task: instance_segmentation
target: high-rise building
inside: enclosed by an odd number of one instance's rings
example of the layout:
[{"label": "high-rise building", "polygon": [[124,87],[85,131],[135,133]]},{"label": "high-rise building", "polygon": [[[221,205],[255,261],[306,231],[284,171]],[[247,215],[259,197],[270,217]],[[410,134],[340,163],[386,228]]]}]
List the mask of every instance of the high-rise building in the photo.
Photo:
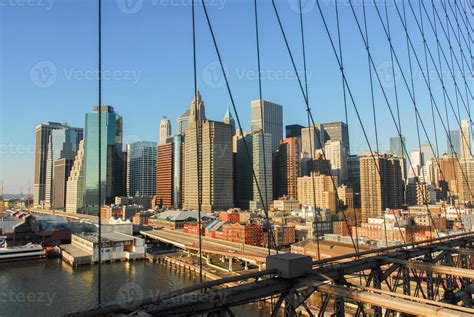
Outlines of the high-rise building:
[{"label": "high-rise building", "polygon": [[418,150],[415,150],[410,153],[410,158],[411,164],[409,167],[409,177],[411,178],[420,177],[422,171],[422,167],[424,163],[423,154],[423,153]]},{"label": "high-rise building", "polygon": [[472,192],[474,189],[474,158],[469,158],[465,159],[459,160],[459,164],[456,164],[456,177],[458,185],[458,190],[457,190],[460,203],[473,202],[473,197]]},{"label": "high-rise building", "polygon": [[449,135],[447,138],[447,154],[452,155],[456,153],[459,158],[461,155],[461,134],[459,130],[451,130],[449,131]]},{"label": "high-rise building", "polygon": [[232,126],[221,122],[202,120],[198,120],[204,116],[200,95],[198,97],[198,103],[194,102],[190,112],[188,127],[185,136],[185,165],[184,208],[194,210],[198,209],[199,203],[199,199],[198,184],[200,179],[201,185],[201,193],[202,211],[226,210],[233,207],[233,163],[232,140]]},{"label": "high-rise building", "polygon": [[135,196],[137,193],[144,196],[153,196],[156,192],[156,184],[157,174],[156,170],[157,158],[157,143],[148,141],[139,141],[126,145],[126,183],[127,195],[130,197]]},{"label": "high-rise building", "polygon": [[325,143],[325,153],[326,159],[331,162],[331,171],[333,176],[337,176],[340,183],[344,182],[348,179],[347,160],[346,149],[343,143],[339,140],[331,140]]},{"label": "high-rise building", "polygon": [[173,198],[173,202],[174,208],[178,209],[182,207],[183,203],[184,195],[183,187],[184,189],[184,137],[181,135],[176,135],[173,139]]},{"label": "high-rise building", "polygon": [[429,162],[434,158],[436,158],[436,155],[433,150],[430,144],[429,143],[425,143],[421,145],[421,150],[423,162],[423,166],[427,164],[427,162]]},{"label": "high-rise building", "polygon": [[168,208],[173,207],[173,197],[174,179],[173,175],[174,161],[174,143],[166,143],[158,146],[157,156],[158,155],[156,167],[156,198],[160,205]]},{"label": "high-rise building", "polygon": [[461,158],[463,159],[467,159],[472,157],[471,146],[471,124],[470,120],[462,120],[461,123],[461,133],[460,137],[461,145]]},{"label": "high-rise building", "polygon": [[291,125],[286,125],[285,129],[286,131],[285,136],[286,134],[286,138],[300,137],[301,139],[301,132],[304,127],[304,126],[297,124],[293,124]]},{"label": "high-rise building", "polygon": [[377,154],[365,153],[360,156],[360,186],[362,222],[367,222],[367,218],[381,216],[383,211],[387,208],[399,209],[403,203],[403,189],[404,185],[401,172],[400,159],[389,154]]},{"label": "high-rise building", "polygon": [[271,143],[272,152],[274,152],[278,149],[280,142],[283,138],[283,119],[282,106],[278,104],[269,101],[263,100],[256,100],[251,102],[251,128],[252,132],[261,132],[271,135]]},{"label": "high-rise building", "polygon": [[[181,135],[185,135],[190,120],[195,120],[194,115],[195,117],[196,113],[194,113],[192,119],[191,116],[191,112],[194,107],[195,107],[196,103],[195,98],[193,98],[193,101],[188,109],[177,119],[178,127],[178,134]],[[198,119],[202,120],[206,120],[204,101],[203,103],[201,95],[198,89],[197,94],[197,105],[199,109],[198,114]]]},{"label": "high-rise building", "polygon": [[[83,135],[83,129],[70,127],[69,125],[55,122],[49,122],[46,124],[41,124],[36,127],[35,169],[34,186],[34,205],[46,204],[51,205],[51,197],[53,188],[54,166],[55,159],[64,158],[73,158],[76,153],[79,143],[82,139]],[[48,185],[48,199],[46,199],[46,188]],[[59,129],[59,131],[53,134],[51,133]]]},{"label": "high-rise building", "polygon": [[53,190],[52,205],[53,209],[57,209],[64,210],[66,206],[67,190],[67,181],[69,177],[74,160],[66,158],[62,158],[55,161],[54,168],[54,181]]},{"label": "high-rise building", "polygon": [[[237,141],[237,148],[235,164],[235,202],[236,206],[247,211],[250,208],[249,203],[253,198],[253,176],[252,172],[253,156],[253,138],[252,134],[248,134],[241,137],[239,137]],[[245,145],[247,145],[248,153]]]},{"label": "high-rise building", "polygon": [[275,171],[277,175],[277,196],[280,197],[285,196],[297,199],[297,179],[301,174],[301,168],[300,164],[301,160],[301,138],[297,137],[291,137],[283,140],[279,147],[276,160],[277,171]]},{"label": "high-rise building", "polygon": [[404,157],[405,154],[404,147],[403,145],[406,144],[406,140],[405,137],[399,138],[401,137],[391,137],[390,140],[390,152],[394,155],[400,157]]},{"label": "high-rise building", "polygon": [[321,124],[316,124],[316,125],[306,128],[301,129],[302,149],[302,157],[307,158],[316,157],[316,152],[323,147],[326,141],[325,136],[324,129]]},{"label": "high-rise building", "polygon": [[349,138],[348,127],[346,123],[338,121],[340,122],[328,122],[322,124],[324,129],[325,136],[324,139],[334,141],[340,141],[345,148],[345,152],[348,156],[350,152],[350,143]]},{"label": "high-rise building", "polygon": [[70,172],[67,182],[66,191],[66,211],[74,213],[82,211],[83,205],[84,183],[85,166],[84,157],[84,139],[79,144],[79,148],[76,154],[73,165]]},{"label": "high-rise building", "polygon": [[[100,209],[101,205],[114,203],[116,196],[123,196],[125,184],[124,170],[125,166],[124,161],[124,155],[122,147],[123,127],[123,118],[117,114],[112,106],[104,105],[94,107],[92,112],[86,114],[85,137],[85,173],[84,196],[84,212],[89,214],[98,213]],[[99,126],[102,136],[99,142]],[[99,165],[101,169],[99,178]],[[100,153],[100,162],[99,159],[99,151]]]},{"label": "high-rise building", "polygon": [[[252,210],[261,209],[265,207],[269,208],[270,204],[273,200],[272,164],[272,148],[271,150],[272,135],[264,133],[255,132],[252,137],[253,168],[255,173],[256,179],[253,180],[253,199],[250,203],[250,209]],[[260,193],[259,194],[257,183],[260,189]],[[261,192],[262,197],[259,197]]]},{"label": "high-rise building", "polygon": [[162,118],[160,122],[160,144],[165,144],[172,136],[172,131],[171,122],[168,118],[164,116]]},{"label": "high-rise building", "polygon": [[298,200],[302,206],[314,206],[315,208],[319,208],[323,210],[329,210],[334,214],[337,210],[337,190],[338,184],[337,177],[333,176],[332,180],[330,176],[313,174],[312,176],[298,177]]}]

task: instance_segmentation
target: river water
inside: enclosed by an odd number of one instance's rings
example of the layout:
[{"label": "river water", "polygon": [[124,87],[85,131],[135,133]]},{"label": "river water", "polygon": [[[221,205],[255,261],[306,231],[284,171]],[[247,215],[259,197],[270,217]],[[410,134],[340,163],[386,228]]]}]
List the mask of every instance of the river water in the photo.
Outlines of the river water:
[{"label": "river water", "polygon": [[[4,264],[0,265],[0,317],[21,316],[58,316],[68,313],[96,307],[97,303],[97,284],[98,278],[97,265],[73,268],[59,259],[50,259],[46,261]],[[107,263],[102,265],[102,286],[103,302],[118,301],[122,303],[128,301],[123,295],[130,296],[131,293],[136,298],[154,296],[187,286],[195,284],[197,280],[187,274],[176,272],[169,267],[144,261],[136,261],[134,262],[123,262]],[[269,311],[262,311],[252,304],[232,309],[236,316],[266,316]]]}]

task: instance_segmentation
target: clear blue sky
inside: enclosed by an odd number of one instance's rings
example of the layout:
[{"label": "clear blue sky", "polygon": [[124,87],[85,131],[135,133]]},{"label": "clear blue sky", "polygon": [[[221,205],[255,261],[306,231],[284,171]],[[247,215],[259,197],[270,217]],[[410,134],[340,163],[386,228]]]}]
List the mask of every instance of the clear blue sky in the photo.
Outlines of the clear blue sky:
[{"label": "clear blue sky", "polygon": [[[27,192],[28,182],[33,187],[35,125],[49,121],[67,122],[73,126],[83,127],[85,114],[98,102],[97,65],[98,60],[97,1],[89,0],[0,0],[1,128],[1,175],[7,193]],[[103,0],[103,68],[104,72],[103,103],[111,104],[124,119],[124,141],[139,140],[157,140],[160,119],[164,114],[171,119],[175,130],[177,117],[189,106],[193,93],[191,13],[190,0]],[[206,0],[244,129],[249,129],[250,101],[258,98],[253,1],[235,0]],[[340,73],[314,0],[303,0],[307,51],[310,102],[316,122],[345,120]],[[270,0],[259,1],[263,82],[263,97],[284,105],[284,124],[306,124],[305,105],[272,8]],[[345,66],[348,78],[373,148],[375,144],[368,73],[367,56],[347,0],[340,8]],[[230,101],[218,71],[217,59],[201,6],[197,10],[198,79],[208,118],[221,120]],[[379,74],[384,78],[390,70],[390,58],[388,45],[373,5],[367,5],[370,44]],[[299,69],[302,70],[301,45],[299,31],[299,16],[295,8],[296,0],[278,0],[277,4]],[[403,131],[410,150],[417,146],[413,108],[401,78],[397,74]],[[397,135],[374,76],[380,149],[387,149],[389,137]],[[394,44],[404,69],[408,73],[407,49],[404,34],[392,0],[388,0]],[[428,94],[419,69],[413,60],[418,103],[430,135],[434,139]],[[367,146],[352,107],[349,102],[349,121],[352,153],[366,150]],[[424,61],[421,37],[409,10],[409,25],[419,56]],[[336,24],[333,0],[321,1],[334,37]],[[439,106],[443,107],[441,89],[431,62],[431,75]],[[437,57],[431,30],[425,17],[425,27],[432,52]],[[384,80],[391,104],[395,108],[393,87],[390,80]],[[446,139],[440,127],[438,135],[441,151],[446,149]],[[354,1],[356,10],[362,20],[361,1]],[[455,101],[452,83],[448,81],[451,97]],[[451,127],[456,123],[450,113]],[[448,70],[443,61],[445,78]]]}]

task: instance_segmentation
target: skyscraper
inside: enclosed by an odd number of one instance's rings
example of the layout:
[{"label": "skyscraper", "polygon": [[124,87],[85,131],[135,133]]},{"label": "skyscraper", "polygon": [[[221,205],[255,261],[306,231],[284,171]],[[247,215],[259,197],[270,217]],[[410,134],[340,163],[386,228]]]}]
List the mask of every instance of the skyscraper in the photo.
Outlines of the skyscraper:
[{"label": "skyscraper", "polygon": [[360,182],[362,222],[367,222],[367,218],[381,216],[383,210],[390,208],[396,209],[401,207],[403,203],[403,183],[400,163],[400,159],[389,154],[380,154],[374,153],[373,158],[371,153],[365,153],[360,156]]},{"label": "skyscraper", "polygon": [[[74,128],[62,123],[52,122],[45,124],[41,124],[36,127],[35,169],[34,186],[34,204],[39,205],[45,203],[46,197],[46,185],[48,184],[49,198],[48,196],[49,205],[51,202],[51,196],[52,184],[54,173],[53,169],[54,165],[54,161],[60,158],[73,158],[78,147],[78,145],[83,136],[83,130],[80,128]],[[51,133],[56,130],[62,130],[54,134],[52,138]],[[51,151],[47,152],[49,147],[51,147]]]},{"label": "skyscraper", "polygon": [[183,186],[184,188],[184,137],[181,135],[176,135],[173,139],[173,202],[174,208],[178,209],[182,207],[184,195]]},{"label": "skyscraper", "polygon": [[[123,196],[125,183],[124,178],[124,155],[122,147],[123,125],[123,118],[117,114],[112,106],[104,105],[94,107],[92,112],[86,114],[85,135],[85,173],[84,196],[84,211],[89,214],[98,213],[101,205],[114,203],[116,196]],[[100,144],[99,146],[99,117],[101,133]],[[99,165],[101,169],[99,180]],[[101,200],[99,201],[99,190]],[[100,162],[99,159],[99,151],[100,153]]]},{"label": "skyscraper", "polygon": [[67,182],[66,189],[66,211],[74,213],[81,211],[83,207],[84,181],[85,168],[84,159],[84,140],[82,140],[79,145],[79,148],[76,154],[73,165],[70,172]]},{"label": "skyscraper", "polygon": [[340,141],[344,147],[346,155],[349,155],[350,151],[350,143],[349,138],[348,127],[346,123],[339,121],[337,122],[331,122],[323,123],[322,125],[324,129],[325,136],[324,139],[334,141]]},{"label": "skyscraper", "polygon": [[297,179],[301,174],[301,168],[300,164],[301,160],[301,138],[297,137],[291,137],[283,140],[279,147],[276,160],[277,171],[275,171],[277,175],[277,197],[281,197],[285,195],[297,199]]},{"label": "skyscraper", "polygon": [[263,100],[256,100],[251,102],[251,128],[252,132],[261,132],[271,135],[271,143],[272,152],[274,152],[278,149],[281,139],[283,139],[283,121],[282,106],[278,104],[269,101]]},{"label": "skyscraper", "polygon": [[447,154],[452,155],[456,153],[459,158],[461,155],[461,134],[459,130],[450,130],[449,133],[449,137],[447,137]]},{"label": "skyscraper", "polygon": [[[249,203],[253,198],[253,176],[252,172],[253,156],[253,137],[250,133],[241,137],[239,137],[237,141],[237,146],[235,174],[236,179],[235,182],[235,196],[235,204],[240,208],[245,210],[249,209]],[[245,147],[244,138],[248,148],[248,154]]]},{"label": "skyscraper", "polygon": [[[253,180],[253,199],[250,203],[250,210],[262,209],[264,206],[268,208],[270,203],[273,199],[272,167],[272,150],[270,146],[272,139],[272,135],[267,133],[263,133],[259,132],[252,135],[253,168],[255,173],[256,179]],[[262,196],[261,198],[258,190],[257,183],[258,183]]]},{"label": "skyscraper", "polygon": [[[302,156],[306,158],[316,157],[316,152],[323,147],[326,141],[324,135],[325,135],[323,126],[320,124],[316,124],[316,125],[306,128],[301,129],[302,147]],[[310,154],[312,150],[313,154]]]},{"label": "skyscraper", "polygon": [[229,107],[227,107],[227,110],[225,115],[223,119],[223,122],[232,126],[233,134],[234,136],[236,132],[236,130],[235,122],[230,111]]},{"label": "skyscraper", "polygon": [[65,124],[62,128],[52,130],[49,136],[48,148],[47,155],[46,172],[45,195],[44,205],[47,209],[53,207],[54,193],[54,189],[55,167],[56,161],[63,158],[72,160],[74,157],[77,151],[79,143],[82,140],[83,132],[82,128],[71,128]]},{"label": "skyscraper", "polygon": [[181,135],[185,135],[187,129],[190,121],[195,120],[195,113],[192,113],[194,107],[197,105],[198,109],[199,109],[197,118],[200,120],[204,120],[206,119],[205,112],[205,107],[201,95],[199,91],[197,91],[197,104],[194,97],[193,100],[189,108],[177,119],[178,127],[178,134]]},{"label": "skyscraper", "polygon": [[126,145],[126,181],[127,195],[131,197],[136,195],[138,193],[144,196],[153,196],[156,192],[156,182],[157,146],[157,142],[142,141],[134,142]]},{"label": "skyscraper", "polygon": [[286,128],[286,134],[285,132],[286,138],[298,137],[301,137],[301,131],[304,127],[304,126],[297,124],[294,124],[290,125],[286,125],[285,130]]},{"label": "skyscraper", "polygon": [[331,162],[331,167],[332,175],[338,177],[339,184],[348,179],[347,159],[346,150],[343,143],[339,140],[331,140],[325,143],[325,151],[326,159]]},{"label": "skyscraper", "polygon": [[459,164],[456,164],[455,168],[456,170],[456,177],[458,185],[458,189],[457,189],[459,201],[460,203],[473,202],[473,197],[472,192],[474,189],[474,158],[468,158],[466,159],[460,160]]},{"label": "skyscraper", "polygon": [[53,208],[62,210],[66,208],[67,188],[67,181],[70,174],[73,163],[73,159],[66,158],[62,158],[55,161],[54,168],[54,174],[52,204]]},{"label": "skyscraper", "polygon": [[161,120],[160,123],[160,144],[164,144],[166,143],[168,139],[172,137],[172,131],[171,122],[168,118],[164,116]]},{"label": "skyscraper", "polygon": [[398,156],[399,157],[403,157],[405,153],[404,152],[403,144],[405,144],[406,140],[403,136],[400,140],[400,137],[391,137],[390,140],[390,152],[394,155]]},{"label": "skyscraper", "polygon": [[197,102],[193,101],[190,113],[188,125],[185,136],[185,169],[184,202],[183,207],[189,209],[198,209],[199,201],[198,183],[200,178],[202,191],[201,193],[202,211],[226,210],[233,207],[233,163],[232,140],[232,126],[226,123],[199,119],[204,117],[203,103],[199,94]]},{"label": "skyscraper", "polygon": [[323,210],[329,210],[334,213],[337,211],[337,188],[338,186],[337,177],[333,176],[332,180],[328,175],[314,175],[299,177],[298,180],[298,199],[301,205],[314,206],[315,208],[319,208]]},{"label": "skyscraper", "polygon": [[461,141],[461,158],[463,159],[467,159],[472,157],[471,150],[471,124],[470,120],[462,120],[461,123],[461,133],[460,137]]},{"label": "skyscraper", "polygon": [[158,145],[156,168],[156,198],[159,203],[168,208],[173,206],[173,180],[174,152],[174,144],[170,142],[169,143]]}]

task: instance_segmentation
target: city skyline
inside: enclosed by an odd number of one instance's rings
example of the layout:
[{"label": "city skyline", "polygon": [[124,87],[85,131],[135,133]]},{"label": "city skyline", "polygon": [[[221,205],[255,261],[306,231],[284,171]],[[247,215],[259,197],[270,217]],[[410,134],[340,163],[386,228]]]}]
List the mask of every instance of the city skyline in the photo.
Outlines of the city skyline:
[{"label": "city skyline", "polygon": [[[48,121],[67,122],[72,126],[81,126],[83,115],[97,101],[96,58],[94,29],[95,21],[95,6],[87,2],[68,4],[56,1],[52,8],[31,6],[23,7],[6,6],[1,20],[5,23],[3,60],[7,61],[3,73],[9,80],[3,82],[1,144],[1,171],[6,193],[27,192],[34,182],[31,176],[33,172],[34,140],[28,131],[39,123]],[[115,2],[104,2],[105,22],[103,68],[108,76],[103,85],[103,102],[115,106],[128,121],[124,134],[124,144],[140,140],[157,141],[159,132],[155,118],[164,115],[174,119],[183,113],[192,93],[192,65],[189,12],[182,6],[166,6],[166,15],[159,5],[145,4],[141,11],[125,14]],[[210,13],[221,28],[217,34],[219,42],[226,42],[222,49],[232,90],[237,93],[236,104],[245,130],[250,128],[250,113],[246,110],[250,101],[258,99],[258,91],[252,24],[252,5],[229,0],[222,6],[210,5]],[[262,4],[262,68],[263,98],[283,105],[283,125],[296,124],[307,125],[304,102],[299,90],[296,76],[280,39],[270,35],[274,26],[273,13],[269,4]],[[308,65],[308,81],[311,107],[318,122],[344,121],[344,104],[337,66],[333,58],[313,59]],[[206,100],[210,119],[220,120],[230,102],[224,86],[215,54],[211,46],[201,44],[198,59],[198,85]],[[371,144],[374,148],[375,137],[370,115],[370,92],[366,89],[367,82],[355,80],[362,74],[367,74],[367,65],[360,63],[347,68],[348,77],[357,102],[362,106],[362,118],[368,129]],[[298,12],[284,1],[281,5],[281,14],[288,32],[299,71],[301,67],[301,49],[296,36],[298,29]],[[398,135],[386,109],[380,91],[376,88],[375,95],[379,126],[384,124],[384,129],[379,129],[380,149],[389,147],[389,138]],[[416,138],[410,128],[414,123],[411,102],[406,90],[399,88],[403,133],[407,140],[409,151],[416,147]],[[349,104],[349,128],[352,146],[351,153],[359,153],[368,149],[360,129]],[[322,31],[307,38],[308,54],[322,55],[330,52],[329,44]],[[390,63],[387,54],[374,54],[378,73],[387,79],[386,88],[393,95],[390,79]],[[345,51],[347,59],[360,60],[367,57],[359,42],[347,37]],[[202,13],[198,13],[198,39],[200,43],[211,43],[206,31]],[[317,29],[321,26],[315,9],[304,14],[307,27]],[[400,47],[404,41],[401,24],[393,23],[394,41]],[[372,33],[371,46],[385,48],[387,42],[380,34]],[[424,94],[417,94],[417,101],[422,111],[429,112],[429,98]],[[42,70],[53,71],[55,81],[42,83],[37,76]],[[167,23],[179,26],[174,37],[158,30]],[[37,26],[34,33],[18,23],[26,17]],[[432,82],[436,100],[442,101],[442,91],[437,83]],[[370,26],[380,26],[371,9],[367,20]],[[415,69],[415,84],[423,85],[421,69]],[[75,13],[82,13],[83,30],[72,28],[80,15]],[[121,40],[132,45],[126,49],[113,38],[119,31]],[[351,21],[350,10],[341,10],[342,19]],[[237,22],[234,16],[239,16],[239,28],[229,28],[230,23]],[[170,48],[170,41],[174,42],[173,50],[163,55],[163,47]],[[401,63],[407,67],[407,56],[400,54]],[[173,54],[179,63],[169,63],[169,54]],[[135,108],[140,105],[145,116],[135,113]],[[134,35],[138,30],[143,31],[143,38],[137,39]],[[352,29],[352,22],[346,22],[342,29]],[[35,34],[39,33],[45,35],[40,44]],[[435,136],[429,124],[427,128],[431,139]],[[457,128],[451,113],[451,129]],[[22,125],[10,119],[22,117]],[[158,31],[160,40],[150,41]],[[14,54],[20,50],[23,54],[21,59]],[[422,47],[422,41],[415,41],[415,46]],[[17,42],[16,37],[23,37],[25,41]],[[433,37],[428,35],[427,40],[433,43]],[[450,82],[446,88],[452,93]],[[225,41],[229,36],[236,41]],[[116,26],[112,31],[109,22]],[[324,6],[327,14],[331,8]],[[145,130],[143,126],[154,127]],[[440,142],[446,143],[444,136]]]}]

